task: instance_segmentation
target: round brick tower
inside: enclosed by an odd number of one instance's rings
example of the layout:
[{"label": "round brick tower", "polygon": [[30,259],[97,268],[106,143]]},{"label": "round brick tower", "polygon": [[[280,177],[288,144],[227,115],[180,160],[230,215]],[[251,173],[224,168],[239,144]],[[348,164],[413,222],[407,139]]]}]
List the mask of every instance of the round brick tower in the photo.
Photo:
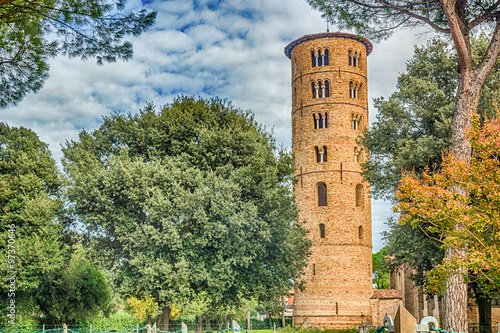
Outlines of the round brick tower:
[{"label": "round brick tower", "polygon": [[368,124],[367,81],[367,55],[372,51],[372,45],[368,40],[352,34],[330,32],[303,36],[285,47],[285,55],[292,60],[292,145],[297,180],[294,190],[300,211],[300,220],[305,221],[313,244],[311,250],[312,254],[303,278],[307,288],[303,291],[295,290],[294,327],[313,327],[325,329],[340,329],[356,327],[371,318],[370,299],[372,292],[372,252],[370,186],[362,178],[360,165],[366,157],[365,149],[356,142],[356,138]]}]

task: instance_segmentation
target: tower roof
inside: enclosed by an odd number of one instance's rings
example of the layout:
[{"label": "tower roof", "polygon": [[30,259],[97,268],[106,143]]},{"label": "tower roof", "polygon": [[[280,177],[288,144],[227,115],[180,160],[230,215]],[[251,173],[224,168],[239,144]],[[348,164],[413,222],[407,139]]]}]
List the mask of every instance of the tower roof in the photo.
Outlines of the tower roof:
[{"label": "tower roof", "polygon": [[306,35],[295,40],[290,43],[285,47],[284,51],[286,56],[291,60],[291,53],[294,47],[299,44],[303,42],[315,39],[332,37],[337,38],[347,38],[356,40],[364,44],[366,48],[367,54],[368,55],[372,52],[373,46],[371,42],[367,39],[360,36],[348,33],[334,32],[324,32],[326,33],[321,33]]}]

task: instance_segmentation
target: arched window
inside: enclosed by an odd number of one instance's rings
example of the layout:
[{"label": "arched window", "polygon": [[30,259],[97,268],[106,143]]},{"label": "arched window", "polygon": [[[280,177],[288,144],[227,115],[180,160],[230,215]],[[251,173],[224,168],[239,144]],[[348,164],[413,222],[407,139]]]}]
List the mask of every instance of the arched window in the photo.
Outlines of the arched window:
[{"label": "arched window", "polygon": [[312,67],[316,67],[316,59],[315,52],[313,51],[311,51],[311,55]]},{"label": "arched window", "polygon": [[359,183],[356,187],[356,207],[363,207],[364,205],[364,190],[362,185],[360,184]]},{"label": "arched window", "polygon": [[328,80],[325,80],[325,92],[324,96],[327,97],[331,96],[330,95],[330,84]]},{"label": "arched window", "polygon": [[320,237],[321,238],[325,238],[325,226],[322,222],[320,225],[319,223]]},{"label": "arched window", "polygon": [[327,187],[325,183],[318,183],[317,189],[318,193],[318,206],[327,206]]},{"label": "arched window", "polygon": [[311,82],[312,94],[312,98],[316,98],[317,95],[316,94],[317,91],[316,90],[315,82]]},{"label": "arched window", "polygon": [[363,234],[363,227],[361,226],[359,226],[358,231],[359,239],[362,240],[363,240],[364,235]]},{"label": "arched window", "polygon": [[324,62],[323,62],[325,66],[328,66],[329,64],[329,51],[330,50],[326,49],[324,51]]},{"label": "arched window", "polygon": [[352,129],[357,130],[361,129],[361,121],[362,117],[360,115],[354,114],[352,116]]},{"label": "arched window", "polygon": [[315,150],[316,162],[318,163],[327,162],[327,148],[328,147],[324,146],[321,148],[317,146],[315,146]]},{"label": "arched window", "polygon": [[314,129],[318,129],[327,128],[328,126],[328,114],[326,113],[325,112],[324,116],[320,113],[318,114],[313,114]]},{"label": "arched window", "polygon": [[318,66],[322,66],[323,64],[323,58],[321,54],[321,50],[318,50]]},{"label": "arched window", "polygon": [[318,127],[319,129],[324,128],[324,119],[321,114],[318,114]]},{"label": "arched window", "polygon": [[349,50],[349,66],[358,67],[359,59],[360,54],[356,51]]},{"label": "arched window", "polygon": [[356,146],[354,149],[354,161],[355,163],[359,163],[359,150]]},{"label": "arched window", "polygon": [[324,97],[324,86],[323,86],[321,81],[318,81],[318,97],[320,98]]},{"label": "arched window", "polygon": [[351,81],[350,84],[350,98],[358,99],[358,84]]}]

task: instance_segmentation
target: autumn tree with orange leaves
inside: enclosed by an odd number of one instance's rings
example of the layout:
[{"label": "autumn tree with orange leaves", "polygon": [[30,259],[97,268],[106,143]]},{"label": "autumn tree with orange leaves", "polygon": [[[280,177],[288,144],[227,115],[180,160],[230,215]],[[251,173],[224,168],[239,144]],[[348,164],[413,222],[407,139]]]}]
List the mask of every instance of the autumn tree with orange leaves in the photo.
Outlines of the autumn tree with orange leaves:
[{"label": "autumn tree with orange leaves", "polygon": [[[464,277],[467,282],[472,277],[483,286],[484,291],[500,291],[500,120],[490,120],[481,125],[479,114],[472,115],[472,128],[466,132],[472,147],[471,163],[459,160],[452,153],[444,157],[441,172],[431,174],[428,170],[419,181],[413,174],[406,174],[401,180],[396,196],[399,202],[394,209],[401,214],[400,224],[410,223],[415,226],[421,221],[425,221],[429,226],[426,231],[430,233],[441,233],[446,236],[441,240],[445,248],[467,248],[466,256],[446,259],[429,273],[430,284],[427,291],[444,292],[447,275],[462,267],[472,274]],[[465,196],[455,193],[452,189],[458,186],[462,188],[469,194]]]}]

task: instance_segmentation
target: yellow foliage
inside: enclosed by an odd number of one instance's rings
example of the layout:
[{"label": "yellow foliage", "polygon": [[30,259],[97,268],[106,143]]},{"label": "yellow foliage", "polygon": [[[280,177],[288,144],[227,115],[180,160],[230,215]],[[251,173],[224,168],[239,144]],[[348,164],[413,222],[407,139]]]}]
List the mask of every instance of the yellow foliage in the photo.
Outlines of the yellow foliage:
[{"label": "yellow foliage", "polygon": [[156,315],[158,310],[158,303],[154,301],[154,299],[150,296],[140,299],[134,297],[128,298],[126,302],[127,304],[126,310],[130,313],[134,315],[140,322],[145,322],[147,318],[148,320]]},{"label": "yellow foliage", "polygon": [[171,320],[175,320],[180,316],[180,312],[177,308],[175,304],[173,304],[171,309],[170,318]]}]

